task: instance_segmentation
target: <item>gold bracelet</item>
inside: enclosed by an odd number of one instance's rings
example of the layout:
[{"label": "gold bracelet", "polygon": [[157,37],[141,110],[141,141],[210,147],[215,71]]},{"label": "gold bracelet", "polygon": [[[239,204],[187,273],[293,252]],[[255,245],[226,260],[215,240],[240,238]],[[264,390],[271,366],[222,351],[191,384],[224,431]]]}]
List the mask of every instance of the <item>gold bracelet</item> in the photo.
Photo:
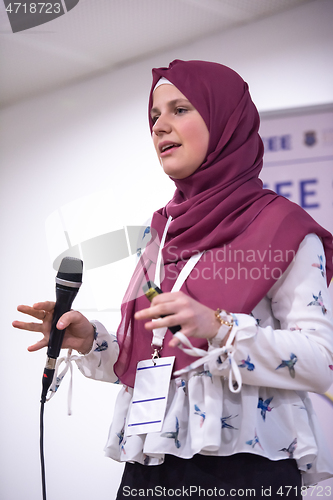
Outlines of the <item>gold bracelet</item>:
[{"label": "gold bracelet", "polygon": [[[234,321],[233,320],[232,316],[226,311],[218,308],[215,312],[215,317],[220,321],[221,325],[225,325],[231,329],[233,326]],[[221,317],[221,314],[231,317],[231,321],[227,321]]]}]

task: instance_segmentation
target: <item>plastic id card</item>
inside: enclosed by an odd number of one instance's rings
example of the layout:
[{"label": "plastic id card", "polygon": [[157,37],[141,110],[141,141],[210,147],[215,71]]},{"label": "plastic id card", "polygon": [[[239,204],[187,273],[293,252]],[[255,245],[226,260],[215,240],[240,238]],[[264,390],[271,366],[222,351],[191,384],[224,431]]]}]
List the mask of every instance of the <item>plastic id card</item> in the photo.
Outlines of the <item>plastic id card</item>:
[{"label": "plastic id card", "polygon": [[164,357],[155,359],[154,365],[152,359],[140,361],[137,366],[133,397],[131,405],[127,427],[127,436],[161,431],[165,413],[171,375],[175,358],[176,357]]}]

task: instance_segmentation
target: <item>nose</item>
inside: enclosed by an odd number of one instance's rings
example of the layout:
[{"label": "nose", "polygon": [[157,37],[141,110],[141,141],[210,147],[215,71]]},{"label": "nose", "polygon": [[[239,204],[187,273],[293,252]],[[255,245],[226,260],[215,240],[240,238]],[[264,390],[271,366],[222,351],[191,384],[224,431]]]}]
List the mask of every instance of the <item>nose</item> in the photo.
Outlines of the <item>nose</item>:
[{"label": "nose", "polygon": [[170,133],[172,128],[171,125],[170,121],[165,114],[161,114],[158,118],[153,126],[152,131],[155,135],[160,135],[164,133]]}]

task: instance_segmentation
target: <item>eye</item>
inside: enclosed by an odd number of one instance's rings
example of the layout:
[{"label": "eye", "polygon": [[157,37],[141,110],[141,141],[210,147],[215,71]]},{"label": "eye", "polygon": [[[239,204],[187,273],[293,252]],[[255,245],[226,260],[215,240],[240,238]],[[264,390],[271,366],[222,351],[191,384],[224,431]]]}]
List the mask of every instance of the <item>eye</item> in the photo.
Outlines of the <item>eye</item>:
[{"label": "eye", "polygon": [[175,110],[175,114],[182,115],[180,114],[184,114],[188,112],[188,109],[184,107],[177,107]]}]

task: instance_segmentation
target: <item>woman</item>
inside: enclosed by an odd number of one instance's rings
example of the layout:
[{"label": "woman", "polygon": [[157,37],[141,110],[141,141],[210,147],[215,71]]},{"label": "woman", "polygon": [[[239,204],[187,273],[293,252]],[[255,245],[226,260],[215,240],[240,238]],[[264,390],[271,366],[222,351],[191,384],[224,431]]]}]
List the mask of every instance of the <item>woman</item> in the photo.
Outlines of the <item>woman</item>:
[{"label": "woman", "polygon": [[[141,490],[151,495],[202,496],[243,496],[247,488],[256,496],[278,498],[287,493],[292,498],[301,498],[301,484],[309,485],[332,476],[332,467],[306,391],[323,392],[331,385],[333,360],[332,316],[327,286],[332,276],[332,237],[298,206],[263,188],[258,176],[262,167],[263,146],[258,134],[259,118],[245,82],[232,70],[216,63],[176,60],[167,68],[154,69],[149,105],[149,117],[154,145],[163,169],[176,183],[174,198],[162,209],[154,213],[151,224],[152,238],[137,266],[122,304],[122,319],[117,334],[118,343],[114,343],[103,326],[96,322],[93,327],[79,312],[71,311],[59,319],[58,328],[67,328],[63,346],[76,349],[85,355],[76,360],[81,371],[88,377],[122,383],[106,449],[107,456],[127,463],[117,499]],[[163,418],[151,418],[147,427],[134,429],[144,418],[133,420],[140,398],[132,398],[136,372],[148,373],[141,360],[149,360],[154,353],[174,364],[171,380],[166,382],[163,397],[150,399],[166,399],[166,410],[151,409],[153,415],[163,413]],[[47,346],[53,303],[45,302],[29,307],[20,305],[19,310],[43,320],[42,324],[13,322],[15,327],[43,332],[44,338],[29,349],[34,350]],[[151,307],[142,290],[147,282],[153,281],[164,291],[152,299]],[[155,378],[136,382],[137,394],[145,394],[161,380],[155,372]],[[180,330],[173,336],[169,328],[178,326]],[[163,363],[153,360],[159,368]]]}]

